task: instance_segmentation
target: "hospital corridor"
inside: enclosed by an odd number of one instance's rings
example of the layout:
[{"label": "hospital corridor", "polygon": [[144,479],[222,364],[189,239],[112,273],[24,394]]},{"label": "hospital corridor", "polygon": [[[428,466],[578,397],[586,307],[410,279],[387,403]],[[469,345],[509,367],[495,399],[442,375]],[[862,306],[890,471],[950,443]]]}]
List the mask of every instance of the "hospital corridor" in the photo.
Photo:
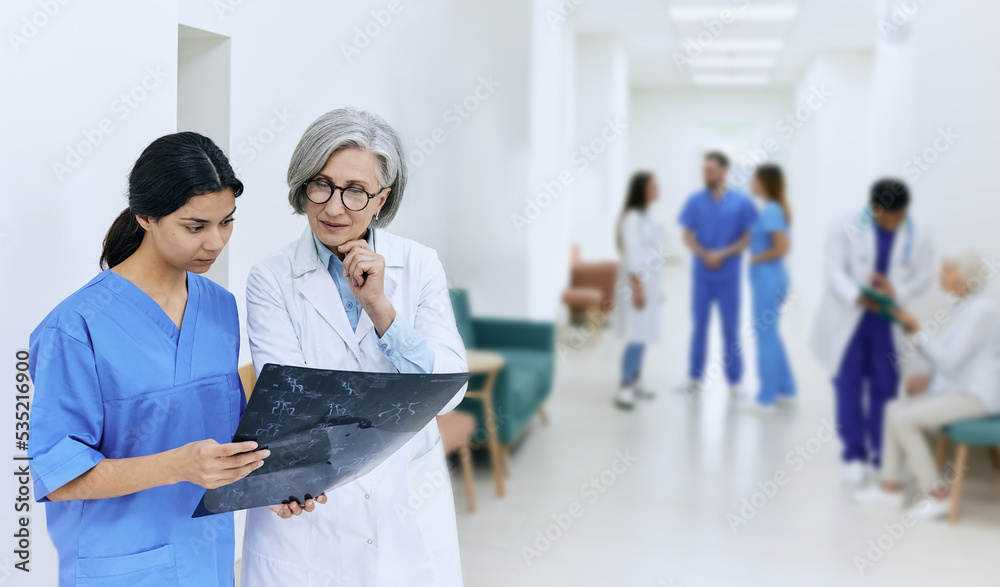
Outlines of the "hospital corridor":
[{"label": "hospital corridor", "polygon": [[[712,382],[696,401],[669,390],[669,383],[683,380],[688,324],[688,268],[677,262],[666,270],[667,290],[680,293],[667,299],[663,318],[664,342],[649,358],[649,382],[665,392],[630,413],[617,414],[607,399],[621,344],[606,335],[569,353],[561,363],[555,387],[547,408],[550,424],[534,423],[531,436],[545,439],[543,450],[519,449],[507,497],[495,500],[487,467],[480,469],[476,487],[479,510],[466,515],[461,489],[455,490],[464,565],[484,571],[479,585],[648,585],[652,586],[747,585],[791,586],[914,585],[994,585],[999,571],[993,551],[1000,510],[996,501],[998,474],[985,451],[974,454],[960,523],[923,522],[901,531],[900,510],[857,507],[843,479],[833,409],[833,399],[826,376],[805,347],[808,321],[801,306],[790,305],[786,335],[802,393],[799,405],[762,416],[735,409],[722,380]],[[562,525],[558,520],[577,502],[583,514]],[[611,470],[621,454],[634,459],[620,474]],[[721,361],[720,340],[714,340],[710,364]],[[607,491],[582,489],[594,480]],[[567,334],[567,345],[583,340]]]},{"label": "hospital corridor", "polygon": [[0,7],[0,113],[0,373],[8,392],[0,407],[0,461],[0,587],[1000,587],[1000,199],[995,195],[1000,157],[1000,2],[981,0],[152,0],[6,0]]}]

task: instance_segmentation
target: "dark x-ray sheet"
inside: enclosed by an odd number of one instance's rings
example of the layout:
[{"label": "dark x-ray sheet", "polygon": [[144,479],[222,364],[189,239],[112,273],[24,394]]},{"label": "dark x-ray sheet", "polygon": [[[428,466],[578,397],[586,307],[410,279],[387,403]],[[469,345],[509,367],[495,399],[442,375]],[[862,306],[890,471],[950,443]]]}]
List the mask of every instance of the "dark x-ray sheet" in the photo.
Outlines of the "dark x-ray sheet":
[{"label": "dark x-ray sheet", "polygon": [[281,503],[294,499],[302,502],[365,475],[405,444],[432,419],[469,379],[470,373],[426,374],[373,373],[326,370],[268,364],[263,368],[232,442],[256,440],[260,449],[267,448],[272,452],[262,466],[240,481],[207,491],[193,515],[197,517]]}]

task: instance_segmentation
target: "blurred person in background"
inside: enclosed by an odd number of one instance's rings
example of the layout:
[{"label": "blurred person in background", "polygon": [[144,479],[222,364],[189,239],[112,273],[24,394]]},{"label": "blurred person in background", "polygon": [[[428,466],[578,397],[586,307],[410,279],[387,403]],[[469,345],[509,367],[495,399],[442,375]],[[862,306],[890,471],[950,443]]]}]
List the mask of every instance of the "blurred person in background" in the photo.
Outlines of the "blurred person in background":
[{"label": "blurred person in background", "polygon": [[729,164],[727,157],[717,150],[706,154],[703,161],[704,188],[689,197],[679,217],[679,222],[684,230],[684,242],[694,255],[692,305],[693,332],[691,336],[688,379],[682,390],[694,395],[702,390],[707,348],[708,326],[712,304],[718,305],[723,330],[725,374],[733,396],[740,396],[739,386],[743,373],[742,352],[739,340],[739,322],[741,258],[750,241],[750,230],[757,216],[757,211],[749,196],[727,186],[726,180]]},{"label": "blurred person in background", "polygon": [[621,386],[614,401],[619,408],[632,409],[637,397],[651,399],[655,393],[641,383],[642,360],[646,345],[658,343],[660,326],[660,309],[664,296],[662,287],[663,275],[663,227],[647,210],[659,198],[659,188],[654,176],[647,172],[636,172],[631,179],[623,210],[618,222],[616,238],[621,260],[616,290],[616,326],[626,343],[622,361]]},{"label": "blurred person in background", "polygon": [[1000,354],[997,347],[1000,316],[996,303],[983,290],[989,269],[980,255],[967,251],[944,260],[940,272],[940,286],[957,304],[954,313],[938,336],[932,338],[913,314],[902,308],[893,308],[892,313],[902,326],[910,342],[929,363],[931,373],[912,377],[906,383],[907,397],[892,400],[886,407],[882,467],[879,484],[854,494],[856,500],[866,503],[880,503],[902,506],[904,502],[902,491],[902,464],[904,460],[915,475],[919,490],[929,496],[928,502],[912,507],[909,513],[918,519],[943,517],[948,511],[948,483],[942,479],[924,435],[954,421],[1000,413]]},{"label": "blurred person in background", "polygon": [[791,216],[783,173],[777,165],[766,164],[758,166],[751,182],[751,191],[764,203],[751,230],[750,251],[750,277],[755,331],[757,338],[757,352],[760,387],[755,401],[748,398],[745,406],[757,410],[772,411],[777,403],[792,403],[796,394],[796,386],[779,330],[779,316],[789,288],[789,279],[784,260],[790,248],[789,227]]},{"label": "blurred person in background", "polygon": [[868,287],[897,304],[906,304],[928,289],[934,277],[933,244],[927,231],[909,215],[910,195],[907,186],[897,179],[881,179],[871,187],[869,204],[859,211],[851,211],[834,222],[826,238],[823,258],[826,287],[811,337],[811,346],[821,362],[834,377],[837,426],[844,447],[845,479],[855,486],[866,481],[868,466],[880,467],[883,415],[885,404],[896,396],[899,384],[893,328],[890,318],[882,314],[880,305],[862,293],[862,287]]}]

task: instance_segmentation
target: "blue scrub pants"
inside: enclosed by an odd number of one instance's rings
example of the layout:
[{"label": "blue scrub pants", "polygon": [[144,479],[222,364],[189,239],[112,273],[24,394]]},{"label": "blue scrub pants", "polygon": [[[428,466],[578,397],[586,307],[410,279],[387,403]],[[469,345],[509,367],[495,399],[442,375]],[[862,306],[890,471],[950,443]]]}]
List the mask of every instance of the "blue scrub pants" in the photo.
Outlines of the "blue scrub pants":
[{"label": "blue scrub pants", "polygon": [[841,439],[844,445],[842,457],[845,462],[856,461],[871,462],[877,467],[880,463],[884,410],[887,402],[896,396],[899,384],[899,377],[894,360],[895,352],[891,324],[876,314],[865,312],[844,354],[840,368],[835,380],[837,420]]},{"label": "blue scrub pants", "polygon": [[624,387],[633,384],[638,377],[641,370],[641,366],[644,349],[644,343],[628,343],[625,349],[623,357],[621,382]]},{"label": "blue scrub pants", "polygon": [[789,283],[787,274],[783,267],[775,267],[754,265],[750,272],[755,333],[757,338],[757,357],[760,387],[757,397],[759,403],[765,405],[773,405],[779,396],[792,398],[796,393],[796,388],[790,365],[779,331],[779,319],[782,305],[787,297]]},{"label": "blue scrub pants", "polygon": [[743,372],[742,351],[739,339],[740,282],[738,278],[711,279],[695,275],[693,282],[692,309],[693,329],[690,348],[689,377],[694,380],[700,380],[704,373],[707,348],[708,327],[712,303],[717,302],[722,325],[724,345],[723,358],[727,380],[732,385],[739,383]]}]

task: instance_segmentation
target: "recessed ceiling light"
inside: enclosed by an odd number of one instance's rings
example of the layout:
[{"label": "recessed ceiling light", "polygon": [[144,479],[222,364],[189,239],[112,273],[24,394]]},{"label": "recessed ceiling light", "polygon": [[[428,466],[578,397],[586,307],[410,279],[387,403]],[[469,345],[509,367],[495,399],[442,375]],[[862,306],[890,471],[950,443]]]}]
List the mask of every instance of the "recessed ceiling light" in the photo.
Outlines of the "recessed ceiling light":
[{"label": "recessed ceiling light", "polygon": [[706,52],[779,52],[783,47],[785,42],[781,39],[717,39],[703,47]]},{"label": "recessed ceiling light", "polygon": [[766,85],[769,80],[768,76],[764,74],[743,74],[733,75],[711,74],[697,74],[692,76],[692,82],[697,85],[732,86],[743,86]]},{"label": "recessed ceiling light", "polygon": [[797,14],[798,6],[794,4],[738,7],[738,5],[723,5],[712,6],[684,5],[670,7],[670,13],[673,19],[680,21],[693,21],[708,20],[720,17],[724,11],[728,11],[734,20],[751,21],[785,21],[793,19]]},{"label": "recessed ceiling light", "polygon": [[776,59],[769,57],[737,57],[733,58],[713,57],[699,57],[689,61],[688,65],[694,69],[767,69],[776,66]]}]

